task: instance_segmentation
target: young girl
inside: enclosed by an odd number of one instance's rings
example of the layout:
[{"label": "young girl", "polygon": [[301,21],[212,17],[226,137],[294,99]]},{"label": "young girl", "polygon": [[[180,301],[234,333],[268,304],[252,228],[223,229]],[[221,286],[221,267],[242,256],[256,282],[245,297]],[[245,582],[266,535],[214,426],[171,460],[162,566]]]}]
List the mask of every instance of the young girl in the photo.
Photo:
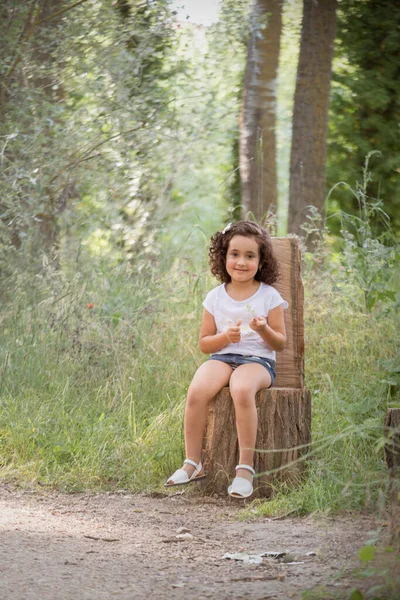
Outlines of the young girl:
[{"label": "young girl", "polygon": [[209,402],[225,386],[229,385],[235,409],[236,423],[240,453],[239,464],[236,468],[236,476],[227,491],[234,498],[247,498],[253,493],[254,455],[257,428],[256,393],[263,388],[268,388],[274,383],[276,351],[285,349],[286,336],[283,310],[289,306],[271,285],[278,279],[278,265],[273,253],[270,235],[254,222],[242,221],[227,226],[223,232],[218,232],[212,237],[209,253],[211,273],[223,283],[208,293],[203,303],[204,309],[199,342],[201,351],[212,356],[197,370],[188,390],[184,423],[186,459],[182,468],[177,470],[167,481],[166,486],[182,485],[205,478],[201,460],[202,441],[205,427]]}]

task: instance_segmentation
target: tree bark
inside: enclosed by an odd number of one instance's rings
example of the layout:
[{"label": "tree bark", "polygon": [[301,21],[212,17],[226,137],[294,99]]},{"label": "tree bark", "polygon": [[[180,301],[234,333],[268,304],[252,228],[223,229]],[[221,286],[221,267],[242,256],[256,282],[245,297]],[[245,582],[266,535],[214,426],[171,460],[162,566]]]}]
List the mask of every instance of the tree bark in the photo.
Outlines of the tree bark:
[{"label": "tree bark", "polygon": [[336,23],[336,14],[337,0],[304,0],[300,53],[294,103],[292,144],[290,166],[289,206],[288,232],[300,235],[304,235],[301,225],[306,221],[310,206],[314,206],[323,217],[324,209],[326,170],[326,144],[328,128],[328,117],[331,71]]},{"label": "tree bark", "polygon": [[282,0],[253,0],[253,30],[249,39],[247,61],[245,72],[242,113],[240,121],[240,151],[239,156],[242,193],[242,204],[244,213],[251,211],[259,221],[271,206],[277,206],[276,141],[275,127],[276,113],[277,79],[282,21]]},{"label": "tree bark", "polygon": [[301,277],[301,267],[302,263],[299,242],[296,238],[281,238],[273,237],[272,242],[274,252],[279,262],[280,277],[274,286],[285,300],[289,301],[289,307],[284,312],[287,338],[285,349],[277,353],[276,362],[276,376],[274,387],[291,388],[304,388],[304,382],[304,304],[304,295]]},{"label": "tree bark", "polygon": [[[278,481],[284,481],[292,485],[300,480],[304,467],[304,460],[311,442],[311,395],[308,389],[274,388],[260,391],[255,398],[258,416],[258,425],[254,466],[257,475],[254,481],[254,497],[271,497],[274,485]],[[235,421],[235,413],[232,400],[228,388],[223,388],[210,405],[204,444],[204,464],[207,478],[202,487],[206,493],[224,493],[235,474],[235,467],[238,463],[239,449]]]}]

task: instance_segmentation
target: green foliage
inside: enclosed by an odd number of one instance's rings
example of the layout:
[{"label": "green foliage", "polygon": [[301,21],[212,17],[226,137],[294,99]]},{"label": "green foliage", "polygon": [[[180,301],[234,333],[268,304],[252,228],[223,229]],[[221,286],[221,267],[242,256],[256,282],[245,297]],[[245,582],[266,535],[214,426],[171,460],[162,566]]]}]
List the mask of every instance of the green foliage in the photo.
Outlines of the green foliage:
[{"label": "green foliage", "polygon": [[[368,196],[368,189],[371,182],[371,175],[369,168],[370,154],[365,160],[362,183],[354,190],[346,185],[347,190],[356,198],[358,205],[358,215],[353,215],[340,211],[339,215],[341,222],[341,233],[343,237],[343,266],[351,271],[357,279],[358,287],[363,291],[366,310],[370,312],[377,302],[388,300],[395,301],[400,299],[397,295],[399,291],[397,275],[399,260],[399,251],[390,224],[389,216],[383,211],[383,203],[379,201],[371,201]],[[331,194],[335,194],[338,188],[336,185]]]},{"label": "green foliage", "polygon": [[273,499],[256,507],[257,514],[273,515],[278,514],[355,510],[365,507],[383,510],[388,491],[388,477],[383,458],[383,449],[387,440],[383,434],[383,423],[387,407],[399,401],[399,389],[393,376],[398,368],[399,297],[398,276],[400,257],[390,229],[375,235],[370,219],[380,207],[371,207],[359,189],[360,216],[341,218],[345,227],[339,252],[332,238],[323,239],[314,254],[306,253],[304,274],[306,345],[306,385],[311,390],[313,401],[313,442],[305,481],[295,490],[280,488]]},{"label": "green foliage", "polygon": [[[341,179],[354,184],[360,171],[366,155],[373,151],[380,151],[383,156],[374,158],[370,165],[372,176],[369,189],[371,198],[384,202],[385,208],[393,223],[394,230],[398,232],[400,225],[400,190],[398,130],[399,125],[400,71],[398,52],[400,41],[399,23],[400,11],[399,3],[371,0],[342,0],[339,4],[336,49],[333,71],[327,178],[328,189]],[[331,199],[328,208],[329,213],[335,213],[338,207],[350,214],[357,214],[358,208],[357,199],[344,188],[340,188]],[[336,221],[337,230],[340,224]]]},{"label": "green foliage", "polygon": [[[11,28],[6,20],[2,21],[7,57],[3,71],[2,134],[5,140],[2,156],[4,167],[1,185],[3,227],[0,240],[4,264],[8,263],[10,254],[15,258],[27,257],[36,269],[43,253],[61,245],[65,235],[73,246],[82,236],[88,244],[101,242],[103,248],[119,246],[132,256],[154,209],[154,199],[159,196],[164,163],[159,159],[165,154],[157,132],[169,120],[171,95],[165,84],[166,79],[177,69],[164,67],[172,46],[172,20],[164,1],[149,4],[142,2],[134,3],[123,25],[116,8],[105,2],[84,3],[66,12],[64,17],[50,20],[32,30],[32,34],[19,49],[23,59],[12,70],[10,65],[22,34],[24,21],[29,22],[28,5],[8,3],[10,20],[19,24]],[[50,3],[50,9],[56,10],[58,3]]]},{"label": "green foliage", "polygon": [[368,545],[367,546],[363,546],[360,550],[358,554],[359,558],[362,562],[367,562],[371,561],[375,558],[376,550],[374,546]]},{"label": "green foliage", "polygon": [[[206,32],[201,28],[175,23],[167,1],[145,2],[120,1],[113,4],[99,0],[79,5],[35,29],[20,49],[22,59],[11,72],[15,48],[30,17],[27,4],[14,7],[12,0],[6,4],[10,22],[3,20],[2,41],[7,59],[2,65],[6,91],[1,104],[4,166],[0,189],[2,200],[2,219],[0,223],[0,262],[5,272],[29,268],[38,272],[43,255],[68,250],[73,257],[83,245],[94,255],[112,254],[133,260],[143,251],[157,256],[159,233],[166,246],[194,248],[215,228],[210,222],[222,217],[231,169],[231,141],[237,129],[237,80],[243,65],[240,36],[237,30],[238,15],[245,11],[245,2],[223,6],[224,20]],[[42,46],[49,51],[37,53]]]},{"label": "green foliage", "polygon": [[0,366],[1,372],[0,404],[0,467],[2,476],[17,481],[48,483],[66,489],[125,487],[135,490],[150,488],[182,459],[182,413],[187,383],[199,360],[199,353],[193,345],[199,325],[200,303],[205,291],[205,281],[185,272],[185,262],[180,260],[165,271],[165,265],[144,262],[134,271],[128,262],[114,266],[95,263],[90,274],[77,271],[68,276],[49,262],[44,265],[39,279],[20,275],[8,282],[14,297],[2,313]]},{"label": "green foliage", "polygon": [[[348,571],[340,572],[335,575],[335,590],[329,584],[328,589],[324,586],[305,591],[301,596],[303,600],[341,600],[345,598],[349,600],[396,600],[399,595],[399,558],[394,547],[384,547],[378,540],[382,533],[380,529],[374,532],[369,532],[371,538],[366,545],[360,549],[359,554],[360,567]],[[348,578],[350,573],[353,580],[357,580],[357,585],[344,595],[342,587],[348,587]],[[343,586],[339,585],[344,577]]]},{"label": "green foliage", "polygon": [[[215,24],[214,29],[224,34],[224,37],[220,38],[221,41],[227,38],[228,43],[232,43],[236,46],[238,44],[246,44],[249,32],[249,11],[251,3],[250,0],[221,0],[219,15],[219,21]],[[221,52],[225,52],[225,48],[221,46],[220,48]]]},{"label": "green foliage", "polygon": [[350,595],[350,599],[354,598],[357,599],[370,598],[374,600],[379,600],[397,598],[399,594],[399,587],[400,583],[399,574],[399,557],[395,547],[385,546],[380,541],[382,538],[382,531],[380,527],[377,530],[368,532],[369,538],[364,546],[359,550],[358,555],[360,563],[360,567],[355,570],[353,575],[362,581],[361,587],[366,590],[364,596],[357,587],[353,589]]},{"label": "green foliage", "polygon": [[352,591],[349,597],[349,600],[364,600],[364,596],[363,595],[359,590],[356,589]]}]

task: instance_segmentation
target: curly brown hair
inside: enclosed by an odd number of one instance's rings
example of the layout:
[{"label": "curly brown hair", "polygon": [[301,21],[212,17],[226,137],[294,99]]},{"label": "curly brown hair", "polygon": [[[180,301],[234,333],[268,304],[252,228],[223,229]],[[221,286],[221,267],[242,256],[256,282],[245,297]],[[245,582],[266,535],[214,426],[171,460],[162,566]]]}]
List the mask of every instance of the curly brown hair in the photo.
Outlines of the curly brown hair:
[{"label": "curly brown hair", "polygon": [[237,235],[248,237],[252,237],[258,243],[260,258],[259,268],[255,278],[258,281],[271,285],[277,281],[279,277],[279,266],[273,252],[271,237],[266,230],[254,222],[248,221],[240,221],[230,225],[222,232],[217,232],[212,236],[209,251],[209,260],[211,272],[217,279],[223,283],[229,283],[231,278],[226,269],[226,257],[229,244],[232,238]]}]

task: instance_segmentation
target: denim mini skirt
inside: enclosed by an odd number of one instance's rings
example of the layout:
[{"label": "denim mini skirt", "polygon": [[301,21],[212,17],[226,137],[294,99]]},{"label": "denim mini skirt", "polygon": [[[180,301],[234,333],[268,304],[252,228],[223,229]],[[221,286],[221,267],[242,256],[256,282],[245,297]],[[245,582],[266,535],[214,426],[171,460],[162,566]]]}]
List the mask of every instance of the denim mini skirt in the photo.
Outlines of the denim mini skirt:
[{"label": "denim mini skirt", "polygon": [[224,354],[211,354],[208,360],[217,360],[229,364],[233,370],[239,366],[244,364],[255,363],[259,364],[265,367],[269,373],[271,377],[271,384],[272,386],[276,377],[275,366],[276,362],[274,360],[262,357],[244,355],[229,353]]}]

